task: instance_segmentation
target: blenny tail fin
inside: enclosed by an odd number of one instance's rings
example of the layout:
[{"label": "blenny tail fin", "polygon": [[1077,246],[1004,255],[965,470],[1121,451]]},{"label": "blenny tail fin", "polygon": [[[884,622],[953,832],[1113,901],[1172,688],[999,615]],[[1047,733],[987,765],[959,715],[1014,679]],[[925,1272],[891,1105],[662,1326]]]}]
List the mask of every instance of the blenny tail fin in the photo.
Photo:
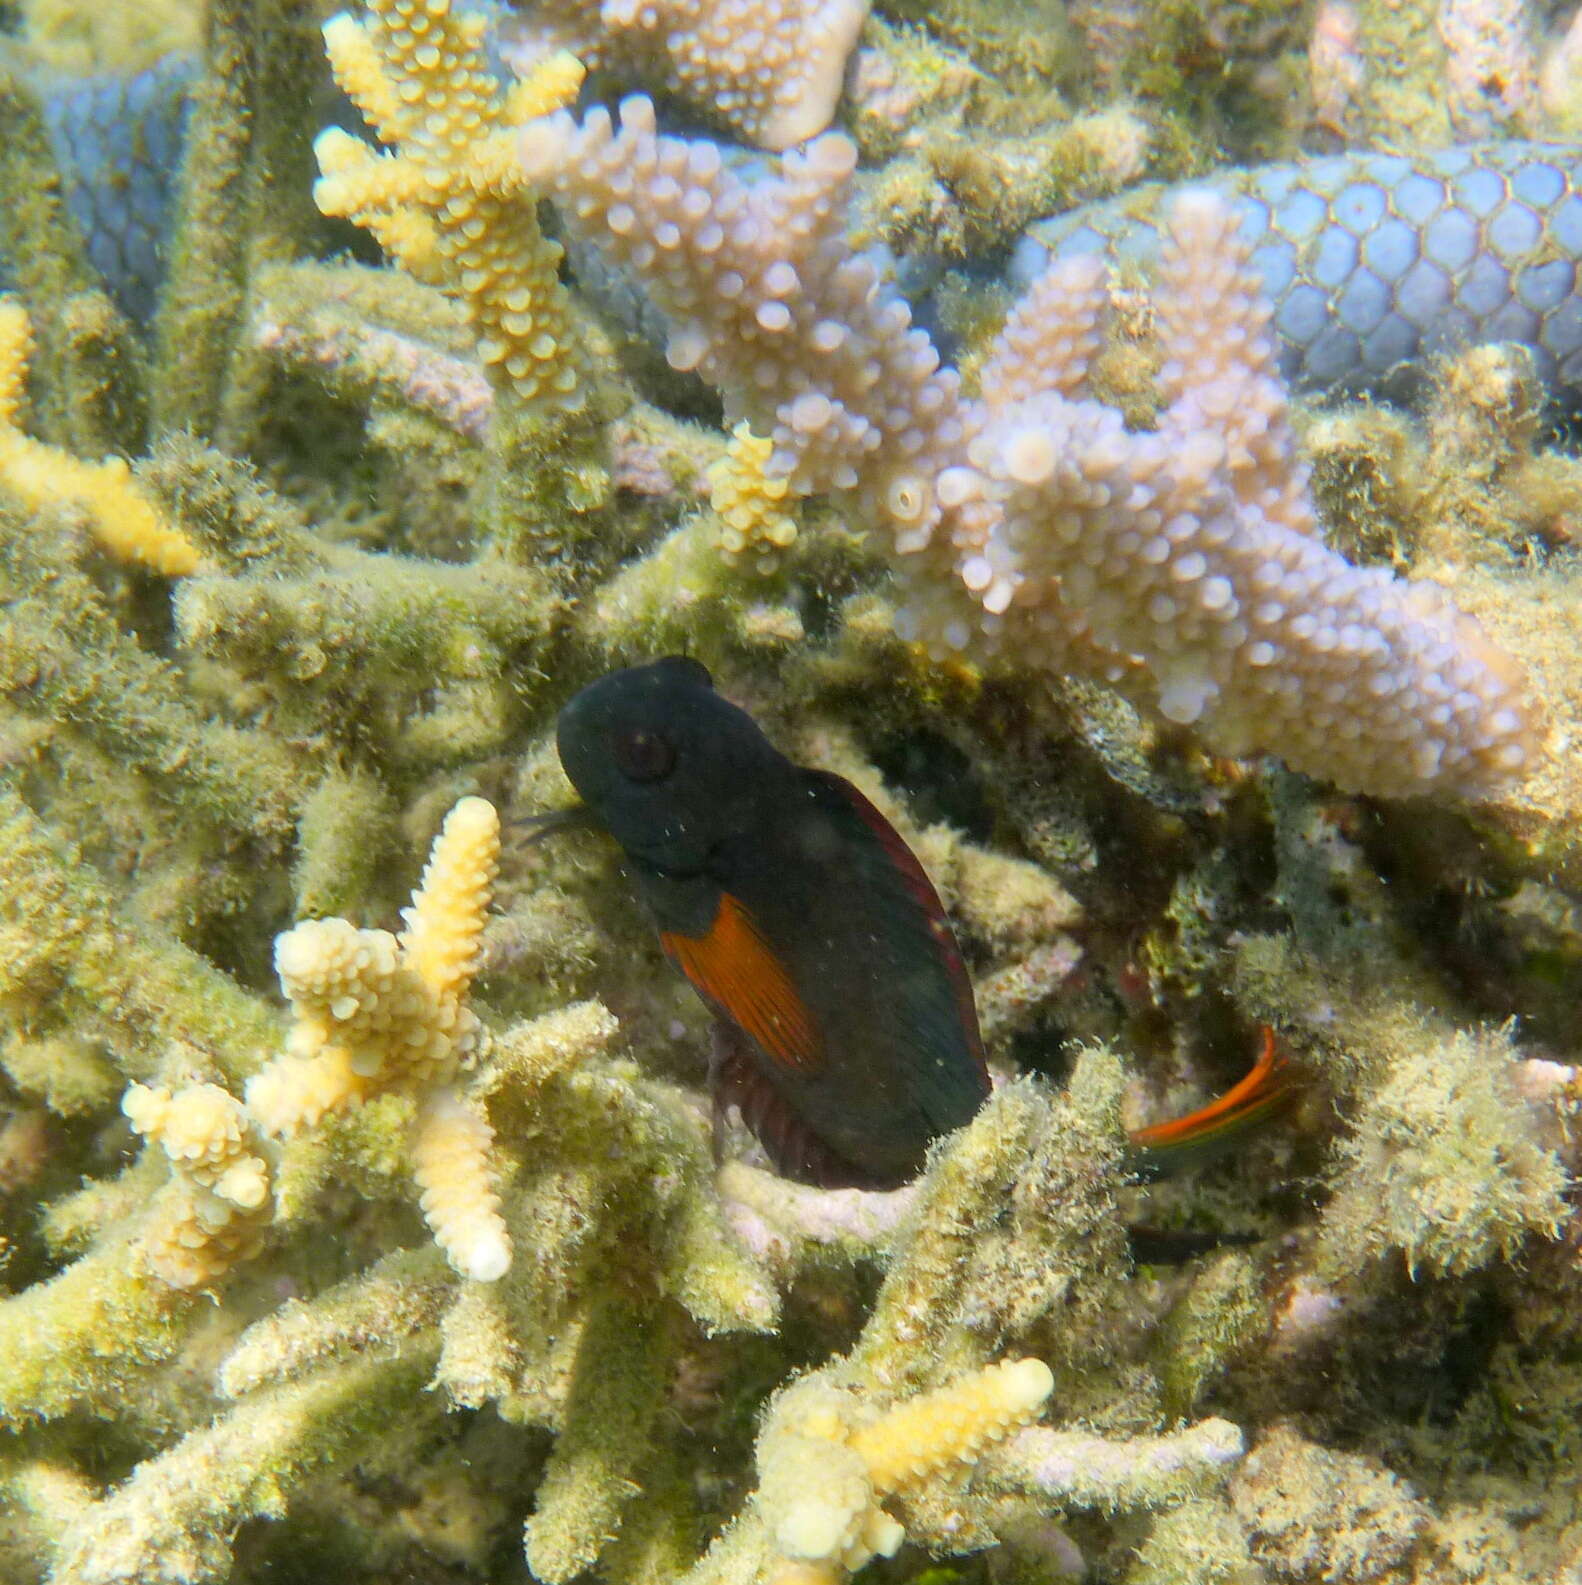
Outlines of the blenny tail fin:
[{"label": "blenny tail fin", "polygon": [[1130,1132],[1132,1170],[1139,1179],[1149,1181],[1199,1166],[1233,1150],[1249,1133],[1263,1125],[1294,1099],[1298,1088],[1295,1071],[1278,1046],[1271,1028],[1263,1027],[1261,1052],[1251,1071],[1230,1090],[1202,1108],[1184,1116]]}]

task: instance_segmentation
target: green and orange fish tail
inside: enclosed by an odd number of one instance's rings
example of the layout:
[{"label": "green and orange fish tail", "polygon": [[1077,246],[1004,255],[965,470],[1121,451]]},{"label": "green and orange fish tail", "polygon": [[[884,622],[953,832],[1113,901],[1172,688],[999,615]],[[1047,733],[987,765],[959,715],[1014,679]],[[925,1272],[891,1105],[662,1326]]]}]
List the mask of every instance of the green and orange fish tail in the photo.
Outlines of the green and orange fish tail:
[{"label": "green and orange fish tail", "polygon": [[1270,1027],[1263,1027],[1261,1052],[1252,1069],[1231,1089],[1206,1106],[1184,1116],[1130,1132],[1130,1165],[1137,1178],[1150,1181],[1188,1170],[1225,1155],[1291,1104],[1299,1090],[1296,1072],[1278,1044]]}]

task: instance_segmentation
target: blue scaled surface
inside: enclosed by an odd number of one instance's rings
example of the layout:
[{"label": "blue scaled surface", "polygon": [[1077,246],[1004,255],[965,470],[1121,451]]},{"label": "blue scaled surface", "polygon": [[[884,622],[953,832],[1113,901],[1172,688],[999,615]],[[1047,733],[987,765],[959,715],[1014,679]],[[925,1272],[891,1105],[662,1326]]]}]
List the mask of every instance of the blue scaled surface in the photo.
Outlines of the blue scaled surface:
[{"label": "blue scaled surface", "polygon": [[[65,202],[84,236],[88,256],[119,308],[137,323],[150,320],[166,268],[165,252],[188,115],[189,89],[197,70],[190,58],[170,57],[137,74],[107,74],[52,81],[43,95],[44,119],[63,181]],[[0,286],[6,285],[11,275],[0,257]]]},{"label": "blue scaled surface", "polygon": [[[1219,192],[1232,202],[1274,312],[1282,371],[1295,388],[1311,391],[1378,388],[1404,366],[1485,341],[1519,341],[1533,348],[1540,377],[1551,387],[1582,388],[1582,148],[1526,142],[1465,146],[1419,157],[1358,153],[1219,173],[1190,185]],[[1023,286],[1053,257],[1101,250],[1126,272],[1148,273],[1159,248],[1162,222],[1176,188],[1158,184],[1034,224],[1018,248],[1012,272]]]}]

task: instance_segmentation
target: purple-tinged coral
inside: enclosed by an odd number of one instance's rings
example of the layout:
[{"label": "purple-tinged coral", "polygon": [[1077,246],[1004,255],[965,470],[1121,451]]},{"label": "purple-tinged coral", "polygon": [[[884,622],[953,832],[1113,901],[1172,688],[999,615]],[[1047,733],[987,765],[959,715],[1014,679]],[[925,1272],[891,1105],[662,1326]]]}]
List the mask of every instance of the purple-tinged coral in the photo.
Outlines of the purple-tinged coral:
[{"label": "purple-tinged coral", "polygon": [[1435,587],[1352,566],[1324,545],[1289,425],[1267,306],[1223,200],[1198,192],[1177,200],[1158,276],[1155,309],[1163,355],[1158,428],[1137,433],[1087,389],[1088,366],[1103,333],[1109,282],[1095,261],[1058,263],[1034,286],[989,354],[980,401],[968,401],[875,258],[852,251],[844,225],[856,154],[848,139],[826,134],[756,183],[727,168],[714,144],[659,137],[648,101],[626,102],[618,130],[606,113],[550,115],[524,128],[520,151],[528,179],[559,197],[567,222],[638,279],[668,320],[670,363],[699,373],[723,393],[727,416],[773,438],[766,476],[787,478],[790,494],[842,493],[866,523],[888,528],[907,595],[902,632],[941,652],[966,651],[1056,671],[1083,669],[1129,690],[1231,754],[1276,749],[1291,765],[1353,788],[1398,796],[1433,789],[1478,795],[1522,775],[1534,760],[1533,729],[1517,668]]},{"label": "purple-tinged coral", "polygon": [[250,328],[254,345],[286,366],[316,372],[331,389],[355,393],[386,394],[476,442],[485,439],[493,406],[493,392],[480,367],[399,332],[327,312],[298,323],[256,312]]},{"label": "purple-tinged coral", "polygon": [[923,546],[937,517],[928,478],[942,456],[956,457],[963,440],[957,376],[939,368],[939,356],[922,330],[910,329],[910,308],[884,280],[879,259],[853,252],[845,236],[846,205],[857,152],[845,137],[829,135],[782,159],[779,177],[751,184],[726,165],[716,144],[658,136],[650,102],[626,100],[619,129],[598,109],[580,126],[566,113],[543,118],[524,129],[520,148],[528,179],[563,197],[567,221],[640,279],[669,322],[666,358],[678,370],[695,370],[724,396],[728,423],[743,421],[775,441],[766,476],[789,478],[792,495],[855,490],[869,509]]},{"label": "purple-tinged coral", "polygon": [[675,92],[763,148],[781,151],[826,129],[841,91],[847,60],[865,21],[869,0],[535,0],[521,24],[533,49],[546,42],[575,53],[591,66],[630,76],[644,85]]}]

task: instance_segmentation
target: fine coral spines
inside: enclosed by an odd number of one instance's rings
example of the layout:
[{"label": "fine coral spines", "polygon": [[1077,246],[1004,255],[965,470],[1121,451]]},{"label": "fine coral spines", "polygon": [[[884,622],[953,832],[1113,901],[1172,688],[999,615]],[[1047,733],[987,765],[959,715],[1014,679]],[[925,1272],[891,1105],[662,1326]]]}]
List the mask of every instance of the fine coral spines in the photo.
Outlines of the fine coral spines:
[{"label": "fine coral spines", "polygon": [[[323,23],[322,34],[326,55],[339,86],[383,144],[394,145],[411,134],[411,116],[403,98],[384,69],[370,32],[348,13],[339,13]],[[338,129],[326,129],[321,138]],[[341,134],[350,142],[356,142],[346,134]]]},{"label": "fine coral spines", "polygon": [[276,972],[297,1016],[287,1047],[293,1057],[312,1059],[331,1046],[346,1050],[353,1074],[381,1085],[428,1074],[441,1081],[450,1077],[464,1052],[451,1037],[455,1018],[404,958],[396,938],[383,930],[361,930],[341,918],[306,922],[276,939]]},{"label": "fine coral spines", "polygon": [[250,1121],[236,1100],[217,1084],[198,1084],[173,1096],[169,1089],[134,1085],[124,1095],[121,1108],[137,1132],[161,1145],[174,1167],[240,1208],[256,1209],[263,1205],[269,1191],[269,1169],[263,1158],[249,1152]]},{"label": "fine coral spines", "polygon": [[318,1126],[326,1116],[360,1104],[374,1092],[374,1081],[356,1071],[351,1052],[344,1046],[326,1045],[316,1036],[297,1037],[302,1044],[319,1047],[313,1054],[299,1055],[289,1050],[247,1081],[245,1093],[247,1108],[265,1134],[275,1138],[289,1138]]},{"label": "fine coral spines", "polygon": [[1276,364],[1271,309],[1245,248],[1238,242],[1235,212],[1210,190],[1188,189],[1175,199],[1157,269],[1153,302],[1163,358],[1156,384],[1165,407],[1160,431],[1184,440],[1211,433],[1224,450],[1220,460],[1236,489],[1254,498],[1281,482],[1292,486],[1286,506],[1308,520],[1297,527],[1317,528],[1305,503],[1305,478],[1290,462],[1295,449],[1287,420],[1287,397]]},{"label": "fine coral spines", "polygon": [[1100,348],[1109,310],[1109,282],[1101,260],[1092,255],[1054,261],[1013,307],[980,374],[980,396],[991,413],[1043,391],[1054,391],[1074,401],[1086,395],[1089,369]]},{"label": "fine coral spines", "polygon": [[720,546],[730,557],[753,553],[761,570],[773,567],[778,553],[789,548],[797,538],[798,526],[786,503],[791,482],[782,475],[771,477],[766,471],[774,446],[769,438],[755,435],[745,421],[734,428],[723,455],[706,469],[711,507],[721,520]]}]

